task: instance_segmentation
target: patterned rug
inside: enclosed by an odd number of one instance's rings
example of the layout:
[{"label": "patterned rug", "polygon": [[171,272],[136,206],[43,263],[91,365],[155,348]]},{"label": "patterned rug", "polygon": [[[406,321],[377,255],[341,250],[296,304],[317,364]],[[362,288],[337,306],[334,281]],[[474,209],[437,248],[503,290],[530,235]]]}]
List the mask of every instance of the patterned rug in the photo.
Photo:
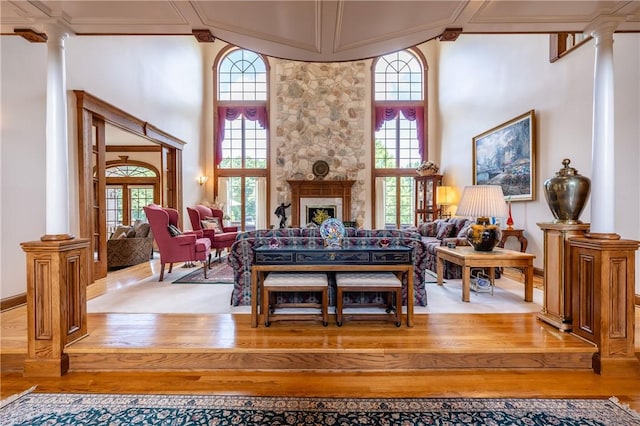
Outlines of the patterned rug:
[{"label": "patterned rug", "polygon": [[233,284],[234,280],[233,269],[227,262],[225,257],[219,262],[212,263],[212,268],[207,271],[207,279],[204,278],[204,268],[200,267],[184,276],[172,282],[174,284]]},{"label": "patterned rug", "polygon": [[615,399],[605,400],[573,399],[565,400],[553,399],[352,399],[223,396],[205,395],[123,395],[101,394],[44,394],[28,393],[4,404],[0,410],[0,424],[7,425],[208,425],[466,425],[640,425],[640,415],[617,403]]}]

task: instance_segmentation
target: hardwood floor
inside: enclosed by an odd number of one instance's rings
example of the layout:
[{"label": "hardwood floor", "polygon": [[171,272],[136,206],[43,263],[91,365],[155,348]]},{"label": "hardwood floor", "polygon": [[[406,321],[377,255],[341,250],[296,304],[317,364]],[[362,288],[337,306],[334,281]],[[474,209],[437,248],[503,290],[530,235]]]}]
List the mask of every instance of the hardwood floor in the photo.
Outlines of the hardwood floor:
[{"label": "hardwood floor", "polygon": [[[417,315],[415,328],[397,327],[390,323],[352,322],[338,329],[333,322],[327,327],[313,323],[275,323],[269,328],[251,329],[248,315],[89,314],[90,335],[68,348],[72,371],[60,378],[23,378],[20,370],[26,351],[26,309],[17,308],[1,314],[2,399],[36,385],[38,392],[147,393],[215,393],[219,394],[376,397],[582,397],[605,398],[613,396],[640,412],[640,366],[619,376],[601,376],[592,372],[584,361],[589,361],[593,348],[568,333],[562,333],[535,319],[535,314]],[[158,272],[156,261],[110,274],[108,278],[91,286],[88,292],[89,299],[109,289],[125,286]],[[635,329],[637,353],[640,333]],[[640,319],[640,309],[636,307],[636,324]]]}]

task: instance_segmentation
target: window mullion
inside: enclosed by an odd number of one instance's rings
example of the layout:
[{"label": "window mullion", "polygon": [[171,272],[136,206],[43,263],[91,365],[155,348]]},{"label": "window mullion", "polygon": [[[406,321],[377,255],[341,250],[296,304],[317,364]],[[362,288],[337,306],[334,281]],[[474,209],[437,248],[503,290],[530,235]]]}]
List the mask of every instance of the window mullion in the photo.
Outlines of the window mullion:
[{"label": "window mullion", "polygon": [[395,118],[396,124],[395,146],[396,148],[396,168],[400,169],[400,164],[401,160],[400,156],[401,154],[400,139],[401,128],[400,130],[400,114],[402,113],[398,113],[397,117]]},{"label": "window mullion", "polygon": [[246,124],[245,117],[241,116],[241,160],[242,168],[245,169],[246,167],[246,129],[245,122]]}]

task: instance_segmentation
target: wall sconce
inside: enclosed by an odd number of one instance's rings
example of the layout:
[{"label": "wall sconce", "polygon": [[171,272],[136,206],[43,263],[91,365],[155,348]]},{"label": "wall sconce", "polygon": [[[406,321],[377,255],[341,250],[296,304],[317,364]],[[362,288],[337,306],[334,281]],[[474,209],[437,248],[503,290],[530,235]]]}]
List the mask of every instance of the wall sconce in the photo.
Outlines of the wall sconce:
[{"label": "wall sconce", "polygon": [[201,187],[203,185],[208,181],[208,176],[206,176],[202,175],[197,178],[197,181]]},{"label": "wall sconce", "polygon": [[451,217],[451,213],[446,210],[447,206],[456,204],[456,192],[454,188],[449,186],[437,186],[436,189],[436,197],[437,201],[440,206],[440,218],[447,218]]}]

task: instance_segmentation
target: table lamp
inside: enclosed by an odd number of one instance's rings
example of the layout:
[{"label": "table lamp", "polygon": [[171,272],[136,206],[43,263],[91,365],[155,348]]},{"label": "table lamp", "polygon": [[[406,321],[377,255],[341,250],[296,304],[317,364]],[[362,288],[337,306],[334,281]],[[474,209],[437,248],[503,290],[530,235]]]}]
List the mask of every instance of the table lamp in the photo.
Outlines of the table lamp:
[{"label": "table lamp", "polygon": [[437,186],[436,189],[436,200],[440,206],[440,218],[447,218],[451,217],[450,212],[445,212],[445,207],[455,204],[455,191],[453,187],[447,186]]},{"label": "table lamp", "polygon": [[469,217],[473,217],[477,218],[477,222],[471,225],[467,234],[467,239],[476,251],[481,251],[490,252],[496,246],[500,239],[500,231],[497,225],[490,224],[490,217],[506,217],[508,214],[503,192],[501,186],[495,185],[473,185],[475,186],[465,186],[456,212],[456,216]]}]

